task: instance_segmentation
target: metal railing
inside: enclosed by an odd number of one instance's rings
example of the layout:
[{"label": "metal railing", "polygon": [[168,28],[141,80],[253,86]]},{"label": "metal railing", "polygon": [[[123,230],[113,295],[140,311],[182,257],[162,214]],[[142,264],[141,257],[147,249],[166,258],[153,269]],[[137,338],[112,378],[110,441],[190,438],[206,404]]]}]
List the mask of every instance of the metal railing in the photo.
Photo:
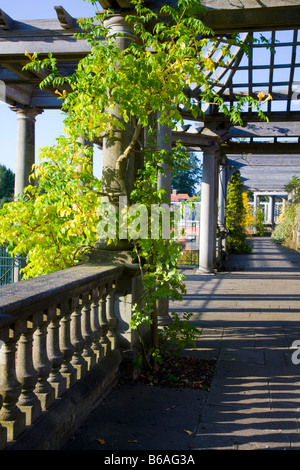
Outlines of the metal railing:
[{"label": "metal railing", "polygon": [[25,258],[20,256],[16,256],[12,257],[6,250],[6,245],[0,245],[0,286],[10,284],[21,280],[21,276],[20,271],[23,266],[24,261],[25,263]]}]

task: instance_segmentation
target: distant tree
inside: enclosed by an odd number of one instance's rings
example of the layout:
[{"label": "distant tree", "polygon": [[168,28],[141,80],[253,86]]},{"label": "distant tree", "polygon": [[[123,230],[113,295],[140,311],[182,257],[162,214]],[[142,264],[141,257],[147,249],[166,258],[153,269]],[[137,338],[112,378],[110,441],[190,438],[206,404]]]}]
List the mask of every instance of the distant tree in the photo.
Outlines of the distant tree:
[{"label": "distant tree", "polygon": [[189,158],[188,165],[181,167],[176,167],[174,172],[172,176],[172,188],[177,190],[178,193],[182,193],[189,194],[190,197],[198,195],[199,191],[200,190],[196,188],[200,185],[202,176],[202,165],[197,154],[191,153]]},{"label": "distant tree", "polygon": [[0,208],[2,208],[4,203],[6,203],[12,201],[14,197],[14,186],[15,176],[13,172],[4,165],[0,165]]},{"label": "distant tree", "polygon": [[290,198],[291,199],[293,203],[299,203],[300,201],[300,179],[299,177],[294,175],[290,181],[284,186],[285,192],[286,190],[289,194]]}]

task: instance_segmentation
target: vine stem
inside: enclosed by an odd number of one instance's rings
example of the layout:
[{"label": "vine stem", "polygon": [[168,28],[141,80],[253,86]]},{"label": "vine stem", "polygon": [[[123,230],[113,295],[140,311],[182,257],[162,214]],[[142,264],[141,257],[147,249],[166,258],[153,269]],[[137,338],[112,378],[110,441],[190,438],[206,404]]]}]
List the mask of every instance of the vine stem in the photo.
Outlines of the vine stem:
[{"label": "vine stem", "polygon": [[119,156],[116,162],[116,169],[119,171],[121,171],[121,166],[122,162],[126,160],[133,149],[139,138],[141,132],[142,126],[141,124],[137,124],[132,139],[130,143],[125,150],[122,155]]}]

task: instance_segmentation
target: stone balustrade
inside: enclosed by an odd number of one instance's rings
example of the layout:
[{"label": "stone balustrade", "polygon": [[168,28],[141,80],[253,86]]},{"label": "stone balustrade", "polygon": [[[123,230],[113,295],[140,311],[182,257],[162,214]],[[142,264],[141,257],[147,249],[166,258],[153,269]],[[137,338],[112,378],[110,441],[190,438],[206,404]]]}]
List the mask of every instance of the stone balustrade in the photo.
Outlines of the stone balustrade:
[{"label": "stone balustrade", "polygon": [[[112,387],[116,381],[121,358],[121,353],[118,347],[117,316],[122,295],[128,296],[135,276],[138,271],[134,266],[96,266],[83,264],[69,269],[7,286],[1,287],[0,316],[0,449],[58,449],[76,428],[80,422]],[[125,294],[118,290],[118,284],[126,288]]]}]

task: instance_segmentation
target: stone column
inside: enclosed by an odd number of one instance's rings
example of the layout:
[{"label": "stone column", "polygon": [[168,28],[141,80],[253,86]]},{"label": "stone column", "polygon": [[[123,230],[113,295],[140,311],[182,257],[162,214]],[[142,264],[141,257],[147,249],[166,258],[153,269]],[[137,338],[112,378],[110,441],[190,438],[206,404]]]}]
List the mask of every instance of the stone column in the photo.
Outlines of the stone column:
[{"label": "stone column", "polygon": [[203,148],[203,168],[201,194],[200,234],[199,263],[199,268],[198,272],[203,273],[214,273],[214,265],[216,242],[216,203],[215,199],[216,195],[216,177],[215,179],[216,166],[217,146],[210,146],[212,147]]},{"label": "stone column", "polygon": [[217,258],[218,262],[222,264],[223,255],[226,250],[226,242],[225,233],[226,225],[225,217],[226,197],[226,168],[223,162],[218,166],[218,178],[217,182],[218,190],[218,207],[217,211],[218,218],[217,223],[218,235]]},{"label": "stone column", "polygon": [[[115,118],[124,124],[125,130],[115,129],[112,137],[104,137],[103,141],[102,158],[102,170],[103,192],[109,195],[108,200],[114,204],[118,204],[120,195],[128,197],[133,187],[135,179],[135,151],[131,152],[129,157],[121,165],[121,172],[124,178],[121,178],[116,169],[116,164],[118,159],[123,153],[130,143],[134,133],[134,125],[131,120],[126,124],[118,112],[117,104],[112,112]],[[105,21],[105,26],[111,28],[111,34],[122,33],[123,37],[116,37],[117,46],[122,50],[126,50],[128,46],[131,42],[135,41],[136,37],[133,30],[127,22],[126,24],[125,17],[121,14],[116,14],[108,17]]]},{"label": "stone column", "polygon": [[[172,130],[167,126],[162,126],[159,124],[157,124],[157,143],[158,149],[164,149],[168,151],[172,151],[172,140],[171,142],[172,134]],[[171,174],[168,164],[163,165],[164,174],[160,173],[158,176],[158,189],[165,189],[167,193],[166,196],[166,203],[170,204],[171,196]]]},{"label": "stone column", "polygon": [[[157,124],[157,145],[159,149],[163,149],[171,151],[172,147],[172,130],[168,127]],[[164,174],[160,173],[158,176],[158,189],[162,189],[166,190],[166,204],[170,205],[171,199],[171,172],[169,166],[166,164],[163,165]],[[169,313],[169,299],[167,298],[165,299],[160,299],[157,303],[157,311],[158,325],[161,326],[171,323],[172,319]]]},{"label": "stone column", "polygon": [[218,198],[218,221],[221,226],[225,226],[225,218],[226,196],[226,169],[225,165],[221,164],[220,167],[218,185],[219,185]]},{"label": "stone column", "polygon": [[254,218],[256,216],[256,212],[258,207],[259,201],[259,197],[254,191],[254,197],[253,210],[253,214]]},{"label": "stone column", "polygon": [[[103,203],[111,203],[115,208],[116,212],[119,212],[119,206],[126,208],[129,203],[130,194],[133,189],[137,171],[141,166],[142,157],[141,146],[141,142],[142,136],[139,136],[136,146],[130,153],[128,157],[121,163],[119,171],[117,168],[117,162],[119,158],[125,151],[132,140],[135,130],[134,122],[130,119],[127,124],[119,114],[117,104],[111,112],[116,120],[120,121],[125,125],[125,130],[115,129],[112,136],[106,136],[103,138],[102,157],[102,191],[105,195],[101,198]],[[126,231],[125,235],[121,236],[117,245],[113,244],[107,245],[105,240],[97,242],[95,246],[96,250],[92,257],[98,260],[116,260],[117,256],[124,261],[131,262],[132,256],[132,249],[131,245],[126,238]],[[121,14],[116,14],[108,17],[105,21],[105,26],[111,28],[111,34],[122,33],[124,37],[117,37],[116,42],[118,47],[125,51],[130,43],[136,40],[134,32],[130,25],[125,21],[125,17]]]},{"label": "stone column", "polygon": [[268,219],[268,223],[272,225],[274,224],[274,219],[275,201],[275,197],[274,195],[270,195],[269,198],[269,202]]},{"label": "stone column", "polygon": [[26,106],[22,107],[10,107],[17,115],[18,124],[17,133],[16,165],[15,186],[15,197],[23,194],[25,188],[29,183],[29,177],[32,172],[32,167],[35,162],[35,117],[44,111],[39,108]]}]

